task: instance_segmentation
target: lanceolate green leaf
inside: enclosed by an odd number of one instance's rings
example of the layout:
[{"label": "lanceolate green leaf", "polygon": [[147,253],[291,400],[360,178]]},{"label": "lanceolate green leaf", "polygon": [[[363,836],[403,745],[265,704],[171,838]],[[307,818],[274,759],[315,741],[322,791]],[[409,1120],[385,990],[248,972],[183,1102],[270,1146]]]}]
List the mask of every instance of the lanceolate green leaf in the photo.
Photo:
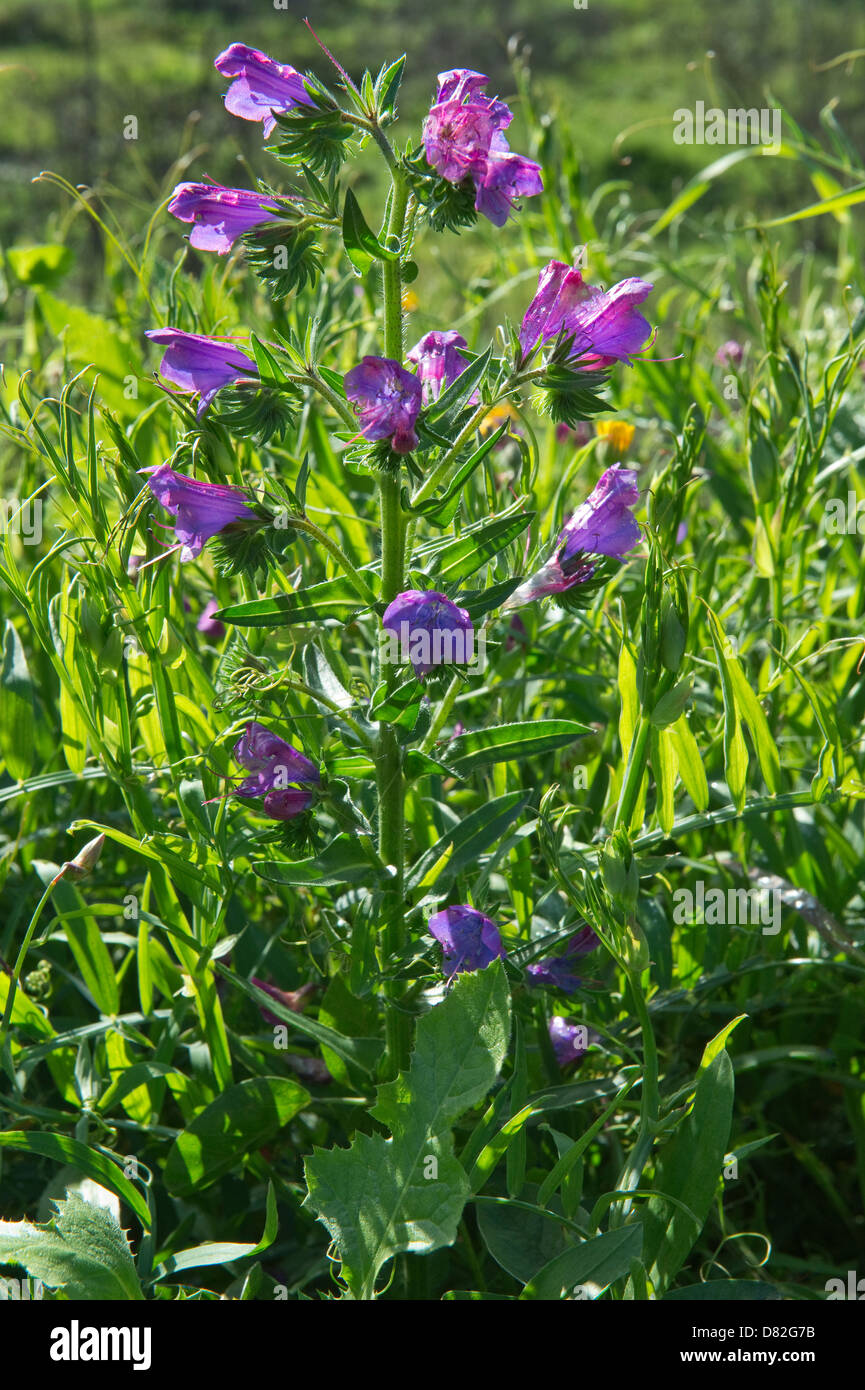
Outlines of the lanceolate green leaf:
[{"label": "lanceolate green leaf", "polygon": [[518,538],[531,523],[535,514],[531,512],[522,512],[511,516],[497,518],[470,534],[450,543],[440,550],[435,559],[434,568],[437,583],[455,583],[463,580],[473,574]]},{"label": "lanceolate green leaf", "polygon": [[188,1196],[209,1186],[240,1163],[245,1155],[274,1139],[293,1117],[310,1099],[309,1093],[295,1081],[284,1077],[254,1077],[230,1087],[200,1112],[177,1138],[169,1151],[164,1173],[166,1188],[176,1196]]},{"label": "lanceolate green leaf", "polygon": [[587,726],[568,720],[539,720],[540,721],[495,726],[460,735],[451,742],[448,749],[448,762],[462,773],[493,763],[522,759],[567,746],[587,732]]},{"label": "lanceolate green leaf", "polygon": [[566,1293],[577,1289],[579,1297],[594,1300],[614,1281],[628,1274],[632,1260],[640,1258],[643,1239],[643,1226],[638,1220],[633,1224],[599,1235],[558,1255],[534,1275],[523,1291],[521,1298],[528,1300],[558,1300]]},{"label": "lanceolate green leaf", "polygon": [[345,620],[365,607],[355,588],[347,578],[340,577],[300,589],[295,592],[228,606],[214,615],[217,619],[242,627],[259,627],[270,628],[317,621],[327,618]]},{"label": "lanceolate green leaf", "polygon": [[447,999],[420,1020],[410,1068],[395,1081],[380,1088],[373,1116],[390,1130],[391,1138],[358,1133],[349,1149],[317,1150],[304,1162],[309,1192],[305,1203],[315,1211],[334,1239],[342,1264],[342,1275],[353,1299],[373,1299],[379,1272],[400,1251],[425,1252],[453,1243],[469,1189],[467,1176],[454,1154],[450,1127],[456,1119],[485,1096],[505,1058],[510,1031],[509,991],[501,964],[497,961],[485,970],[461,975]]}]

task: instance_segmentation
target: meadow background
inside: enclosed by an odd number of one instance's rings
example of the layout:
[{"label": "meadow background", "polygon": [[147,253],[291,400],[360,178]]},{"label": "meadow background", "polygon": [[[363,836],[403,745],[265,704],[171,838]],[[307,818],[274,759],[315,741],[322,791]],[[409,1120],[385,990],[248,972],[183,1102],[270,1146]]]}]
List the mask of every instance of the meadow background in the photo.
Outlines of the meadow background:
[{"label": "meadow background", "polygon": [[[544,164],[547,191],[501,234],[488,227],[422,245],[407,341],[447,321],[478,347],[504,310],[518,321],[541,265],[588,242],[590,278],[608,283],[635,274],[653,280],[654,358],[616,376],[612,405],[637,431],[626,460],[659,495],[655,519],[682,566],[690,589],[694,727],[706,776],[706,802],[693,768],[672,787],[645,787],[634,825],[644,886],[639,916],[653,955],[643,981],[659,1044],[666,1113],[675,1129],[707,1043],[735,1017],[747,1015],[727,1041],[737,1080],[729,1149],[740,1175],[708,1194],[703,1231],[666,1280],[670,1292],[729,1277],[742,1297],[823,1298],[826,1279],[865,1269],[865,952],[861,535],[827,535],[827,502],[865,494],[863,195],[865,184],[865,16],[858,1],[698,4],[551,0],[457,3],[189,3],[64,0],[50,7],[0,3],[0,381],[2,497],[20,500],[47,483],[43,544],[7,534],[0,605],[4,634],[0,751],[0,958],[12,963],[32,912],[56,868],[101,827],[110,841],[90,883],[58,891],[39,928],[3,1078],[0,1141],[1,1217],[47,1220],[47,1197],[87,1169],[75,1144],[135,1157],[147,1174],[158,1238],[141,1239],[147,1215],[103,1165],[88,1172],[121,1194],[147,1295],[324,1296],[331,1288],[327,1236],[303,1202],[302,1154],[345,1144],[368,1122],[372,1077],[362,1047],[341,1056],[303,1032],[291,1052],[307,1101],[273,1096],[280,1120],[228,1155],[191,1158],[182,1134],[229,1086],[285,1068],[254,1001],[236,982],[264,976],[288,991],[316,979],[314,1018],[357,1042],[368,1042],[380,1021],[356,971],[322,889],[256,880],[238,832],[202,806],[229,767],[218,737],[241,707],[226,646],[194,630],[205,601],[238,594],[206,561],[187,568],[175,589],[156,579],[134,627],[149,661],[125,660],[117,620],[123,566],[102,563],[141,466],[165,461],[178,444],[142,333],[160,317],[224,334],[268,320],[263,293],[243,267],[184,251],[180,228],[158,207],[184,177],[248,186],[256,175],[275,178],[255,128],[226,116],[212,57],[237,39],[302,68],[324,68],[302,14],[355,74],[409,52],[397,137],[419,128],[440,69],[480,68],[517,111],[512,143]],[[578,623],[550,609],[529,618],[529,654],[496,652],[501,694],[473,687],[454,709],[468,729],[498,718],[572,717],[594,729],[581,746],[472,777],[449,801],[466,818],[496,798],[533,790],[531,832],[461,863],[446,887],[497,895],[526,939],[564,925],[574,902],[553,908],[559,871],[578,872],[623,784],[622,725],[639,637],[641,584],[628,566]],[[571,1174],[547,1191],[544,1178],[610,1102],[642,1043],[626,985],[609,962],[594,963],[580,1013],[605,1043],[564,1083],[543,1044],[544,1010],[525,1004],[522,1037],[505,1066],[496,1123],[556,1091],[509,1144],[487,1152],[483,1107],[462,1125],[468,1151],[486,1154],[487,1206],[468,1207],[455,1248],[398,1262],[389,1297],[516,1296],[569,1242],[538,1210],[538,1195],[581,1223],[610,1190],[639,1123],[634,1096],[623,1102]],[[308,499],[360,565],[374,556],[368,479],[346,475],[314,408],[262,465],[295,482],[305,451],[315,460]],[[770,873],[785,898],[780,936],[671,926],[672,890],[701,876],[736,887],[743,872]],[[673,110],[707,105],[785,108],[784,153],[716,163],[730,150],[673,143]],[[539,420],[532,442],[538,511],[559,520],[570,508],[556,428]],[[357,337],[330,343],[338,370],[351,365],[375,304],[334,263],[330,304]],[[519,479],[524,456],[510,444],[467,503],[470,523]],[[420,854],[446,831],[435,789],[410,826]],[[564,842],[548,844],[537,797],[550,784],[565,787],[553,809],[567,812]],[[273,311],[278,328],[302,327],[325,302],[311,291]],[[216,476],[237,481],[260,464],[249,442],[215,460]],[[246,1254],[211,1262],[171,1258],[210,1240],[243,1243]],[[260,660],[293,660],[290,642],[247,633]],[[350,689],[359,659],[330,642],[326,660]],[[353,184],[365,208],[383,192],[371,160]],[[608,1297],[641,1297],[634,1271],[607,1280]],[[728,338],[745,347],[741,372],[715,361]],[[65,534],[95,538],[70,556],[50,547]],[[738,661],[755,699],[730,686],[728,663]],[[604,454],[594,441],[579,462],[590,474]],[[152,931],[123,919],[131,895]],[[575,766],[586,765],[588,791],[568,791]],[[64,382],[86,367],[86,380],[56,405]],[[304,696],[287,709],[310,724]],[[323,562],[302,553],[308,579]]]}]

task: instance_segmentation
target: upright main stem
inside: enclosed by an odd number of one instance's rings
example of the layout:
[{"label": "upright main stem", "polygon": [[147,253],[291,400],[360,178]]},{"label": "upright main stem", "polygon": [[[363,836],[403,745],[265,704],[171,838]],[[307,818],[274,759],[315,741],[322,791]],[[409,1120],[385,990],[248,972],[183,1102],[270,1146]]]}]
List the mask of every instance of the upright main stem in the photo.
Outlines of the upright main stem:
[{"label": "upright main stem", "polygon": [[[379,725],[376,757],[379,812],[379,854],[384,863],[393,869],[394,879],[389,892],[384,934],[384,958],[392,960],[404,945],[404,786],[401,751],[394,726],[382,720]],[[401,504],[401,473],[382,473],[379,488],[380,496],[382,601],[388,605],[403,588],[405,563],[405,520]],[[402,364],[403,350],[401,262],[397,260],[383,263],[384,301],[384,355]],[[386,1071],[391,1077],[408,1064],[410,1037],[409,1016],[398,1007],[398,989],[388,989]],[[387,235],[402,241],[409,189],[398,171],[394,171],[391,207]],[[388,670],[389,683],[395,673]]]}]

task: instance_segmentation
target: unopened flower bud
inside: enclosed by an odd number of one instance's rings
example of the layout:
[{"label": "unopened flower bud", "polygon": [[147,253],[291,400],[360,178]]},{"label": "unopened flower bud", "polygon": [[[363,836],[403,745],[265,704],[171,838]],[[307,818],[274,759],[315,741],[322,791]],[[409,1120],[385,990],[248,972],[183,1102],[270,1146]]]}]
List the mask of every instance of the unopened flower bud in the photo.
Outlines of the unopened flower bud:
[{"label": "unopened flower bud", "polygon": [[72,879],[80,879],[86,877],[95,867],[100,857],[105,841],[105,834],[101,833],[85,845],[72,861],[68,861],[62,866],[65,876]]}]

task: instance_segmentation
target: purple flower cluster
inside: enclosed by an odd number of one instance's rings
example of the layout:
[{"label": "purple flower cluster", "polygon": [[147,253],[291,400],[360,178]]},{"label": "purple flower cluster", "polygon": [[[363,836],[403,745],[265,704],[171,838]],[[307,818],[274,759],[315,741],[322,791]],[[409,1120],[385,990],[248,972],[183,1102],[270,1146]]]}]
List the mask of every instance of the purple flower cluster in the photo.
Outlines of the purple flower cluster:
[{"label": "purple flower cluster", "polygon": [[630,509],[639,501],[635,472],[617,464],[604,472],[588,499],[581,504],[559,534],[555,554],[544,566],[511,594],[502,606],[503,610],[511,609],[552,594],[565,591],[591,578],[595,567],[589,556],[608,556],[621,559],[640,541],[640,529]]},{"label": "purple flower cluster", "polygon": [[417,446],[418,440],[414,426],[421,407],[422,386],[417,376],[392,359],[365,356],[360,364],[346,374],[344,380],[346,396],[356,407],[363,436],[372,442],[389,438],[394,452],[405,455]]},{"label": "purple flower cluster", "polygon": [[272,819],[283,821],[291,820],[307,809],[313,800],[312,788],[320,783],[320,772],[308,758],[264,726],[253,720],[233,749],[233,756],[250,774],[234,790],[234,794],[243,798],[263,798],[263,812]]},{"label": "purple flower cluster", "polygon": [[356,407],[362,436],[371,442],[388,439],[395,454],[407,454],[417,447],[418,439],[414,426],[422,406],[434,402],[444,388],[454,383],[469,363],[459,350],[467,346],[465,339],[455,330],[433,330],[424,335],[406,355],[417,371],[411,372],[393,359],[367,356],[345,375],[344,383],[347,399]]},{"label": "purple flower cluster", "polygon": [[528,966],[527,973],[530,985],[548,985],[568,994],[574,993],[580,986],[581,978],[573,972],[573,962],[596,949],[600,942],[593,930],[589,926],[585,926],[570,939],[561,955],[547,958]]},{"label": "purple flower cluster", "polygon": [[616,361],[629,362],[651,335],[651,326],[636,309],[653,289],[652,284],[635,277],[619,282],[606,292],[585,284],[580,269],[553,260],[540,272],[538,289],[524,316],[519,337],[523,355],[528,357],[539,339],[545,343],[556,339],[560,333],[573,340],[569,357],[579,360],[583,369],[596,369],[612,365]]},{"label": "purple flower cluster", "polygon": [[539,194],[543,189],[540,165],[511,151],[503,132],[512,122],[512,113],[506,103],[483,94],[488,78],[483,74],[466,69],[455,69],[439,74],[436,98],[424,124],[423,141],[428,163],[446,180],[457,185],[470,178],[476,190],[475,208],[497,226],[505,225],[517,198]]},{"label": "purple flower cluster", "polygon": [[486,968],[495,958],[504,958],[506,953],[498,929],[491,919],[467,905],[455,905],[447,908],[433,915],[428,921],[428,931],[443,947],[445,977],[450,981],[456,973]]},{"label": "purple flower cluster", "polygon": [[435,666],[455,663],[468,665],[474,654],[474,629],[468,612],[439,591],[408,590],[401,593],[389,604],[382,618],[383,628],[393,636],[393,661],[410,659],[417,676],[422,678]]}]

